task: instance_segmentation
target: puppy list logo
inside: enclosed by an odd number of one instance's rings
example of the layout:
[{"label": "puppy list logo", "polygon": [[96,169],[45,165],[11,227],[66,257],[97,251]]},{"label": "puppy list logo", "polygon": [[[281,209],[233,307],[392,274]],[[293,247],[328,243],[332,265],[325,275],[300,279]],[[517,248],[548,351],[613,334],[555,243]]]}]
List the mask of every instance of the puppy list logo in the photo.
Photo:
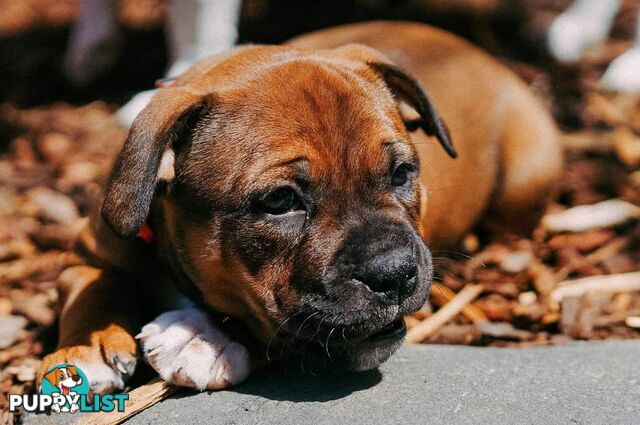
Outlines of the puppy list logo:
[{"label": "puppy list logo", "polygon": [[103,395],[97,394],[89,395],[89,381],[83,371],[75,365],[67,364],[59,364],[49,370],[43,377],[39,394],[23,395],[17,394],[9,394],[9,411],[16,411],[21,407],[28,412],[44,412],[49,408],[54,412],[59,413],[63,412],[74,413],[78,411],[83,412],[112,412],[115,408],[119,412],[123,412],[125,401],[129,399],[129,394],[107,394]]}]

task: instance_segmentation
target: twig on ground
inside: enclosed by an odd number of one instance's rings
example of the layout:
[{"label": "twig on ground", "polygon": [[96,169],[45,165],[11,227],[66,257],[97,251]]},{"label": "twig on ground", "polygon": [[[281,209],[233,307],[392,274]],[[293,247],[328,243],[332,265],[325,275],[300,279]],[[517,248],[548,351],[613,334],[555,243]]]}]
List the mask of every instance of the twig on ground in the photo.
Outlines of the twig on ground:
[{"label": "twig on ground", "polygon": [[418,343],[432,335],[445,324],[459,313],[482,292],[484,286],[480,285],[469,284],[464,287],[453,299],[434,314],[414,327],[407,333],[406,341],[409,343]]},{"label": "twig on ground", "polygon": [[630,316],[626,317],[625,322],[626,325],[635,329],[640,329],[640,316]]},{"label": "twig on ground", "polygon": [[582,205],[570,208],[564,211],[546,215],[542,220],[542,225],[547,231],[556,233],[563,232],[579,232],[602,228],[608,228],[622,225],[632,220],[640,219],[640,207],[620,199],[610,199],[605,201],[590,205]]},{"label": "twig on ground", "polygon": [[631,272],[621,274],[594,276],[578,279],[562,282],[551,293],[551,301],[557,306],[565,297],[578,297],[590,292],[628,292],[640,290],[640,272]]},{"label": "twig on ground", "polygon": [[7,284],[21,281],[39,273],[58,274],[65,268],[82,263],[82,259],[74,253],[70,252],[49,251],[40,255],[23,258],[0,264],[0,284]]},{"label": "twig on ground", "polygon": [[[604,260],[617,254],[628,246],[630,242],[630,237],[621,237],[613,240],[584,257],[584,262],[596,265]],[[571,273],[576,270],[576,265],[568,264],[555,273],[556,282],[564,281],[569,275]]]},{"label": "twig on ground", "polygon": [[[434,282],[432,285],[431,296],[431,301],[439,307],[442,307],[450,302],[456,295],[456,293],[441,283]],[[488,321],[486,314],[479,308],[471,304],[469,304],[462,309],[461,312],[466,318],[475,323],[484,322]]]}]

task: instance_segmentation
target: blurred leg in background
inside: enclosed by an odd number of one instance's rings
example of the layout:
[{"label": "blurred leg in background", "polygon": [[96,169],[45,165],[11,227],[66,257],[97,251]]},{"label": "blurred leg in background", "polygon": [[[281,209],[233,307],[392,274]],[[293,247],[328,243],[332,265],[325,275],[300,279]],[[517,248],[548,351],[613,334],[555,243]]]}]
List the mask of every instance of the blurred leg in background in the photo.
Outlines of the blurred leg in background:
[{"label": "blurred leg in background", "polygon": [[76,86],[83,87],[89,84],[102,72],[114,64],[118,55],[118,45],[121,40],[121,34],[118,27],[117,16],[117,0],[82,0],[79,16],[75,22],[72,29],[68,47],[66,51],[63,66],[63,70],[67,78]]},{"label": "blurred leg in background", "polygon": [[[170,56],[170,65],[165,76],[173,77],[183,72],[196,61],[231,48],[236,42],[238,35],[237,27],[241,11],[242,0],[168,0],[168,16],[166,25]],[[121,40],[117,19],[117,0],[83,0],[79,18],[75,23],[65,57],[64,72],[70,81],[80,87],[88,85],[105,69],[114,64],[118,54],[118,45]],[[137,115],[147,104],[155,91],[149,90],[137,94],[116,113],[121,126],[129,127]]]},{"label": "blurred leg in background", "polygon": [[238,35],[238,22],[241,10],[241,0],[169,0],[168,33],[171,58],[171,65],[167,73],[167,78],[181,74],[195,62],[212,55],[230,49],[236,42]]},{"label": "blurred leg in background", "polygon": [[[237,28],[241,10],[242,0],[169,0],[168,33],[171,64],[165,77],[173,77],[182,73],[194,63],[208,56],[230,49],[235,44],[238,34]],[[120,124],[126,127],[130,127],[137,115],[147,105],[156,90],[150,90],[136,94],[130,101],[117,111],[117,117]]]},{"label": "blurred leg in background", "polygon": [[[622,0],[576,0],[571,7],[561,14],[553,21],[548,34],[548,48],[551,54],[559,61],[565,63],[577,62],[583,55],[587,49],[604,41],[610,33],[617,14],[622,4]],[[640,16],[639,14],[634,46],[612,62],[603,76],[601,83],[603,88],[616,91],[631,92],[640,91]]]}]

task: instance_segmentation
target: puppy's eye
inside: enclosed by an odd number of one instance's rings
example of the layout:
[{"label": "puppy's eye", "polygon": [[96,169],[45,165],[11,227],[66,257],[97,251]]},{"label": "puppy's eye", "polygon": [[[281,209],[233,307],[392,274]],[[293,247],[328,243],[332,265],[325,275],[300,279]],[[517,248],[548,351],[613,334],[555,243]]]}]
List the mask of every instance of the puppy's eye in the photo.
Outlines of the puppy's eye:
[{"label": "puppy's eye", "polygon": [[284,214],[292,210],[300,209],[301,205],[301,201],[296,193],[292,188],[286,187],[282,187],[272,191],[262,198],[260,202],[263,210],[268,213],[274,215]]},{"label": "puppy's eye", "polygon": [[417,170],[416,166],[408,163],[403,163],[398,166],[394,171],[391,178],[391,184],[394,186],[405,186],[411,177]]}]

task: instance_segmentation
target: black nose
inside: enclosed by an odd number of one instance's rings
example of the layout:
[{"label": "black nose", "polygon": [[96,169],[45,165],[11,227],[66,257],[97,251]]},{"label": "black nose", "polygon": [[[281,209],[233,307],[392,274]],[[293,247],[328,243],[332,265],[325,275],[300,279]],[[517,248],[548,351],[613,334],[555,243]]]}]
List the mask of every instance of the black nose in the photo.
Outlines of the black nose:
[{"label": "black nose", "polygon": [[78,375],[74,375],[73,377],[72,375],[72,379],[76,382],[79,382],[81,379],[82,378]]},{"label": "black nose", "polygon": [[395,298],[396,293],[399,301],[402,301],[411,295],[415,290],[417,277],[418,267],[412,251],[406,247],[385,252],[377,255],[361,265],[354,270],[353,277],[365,284],[374,292]]}]

